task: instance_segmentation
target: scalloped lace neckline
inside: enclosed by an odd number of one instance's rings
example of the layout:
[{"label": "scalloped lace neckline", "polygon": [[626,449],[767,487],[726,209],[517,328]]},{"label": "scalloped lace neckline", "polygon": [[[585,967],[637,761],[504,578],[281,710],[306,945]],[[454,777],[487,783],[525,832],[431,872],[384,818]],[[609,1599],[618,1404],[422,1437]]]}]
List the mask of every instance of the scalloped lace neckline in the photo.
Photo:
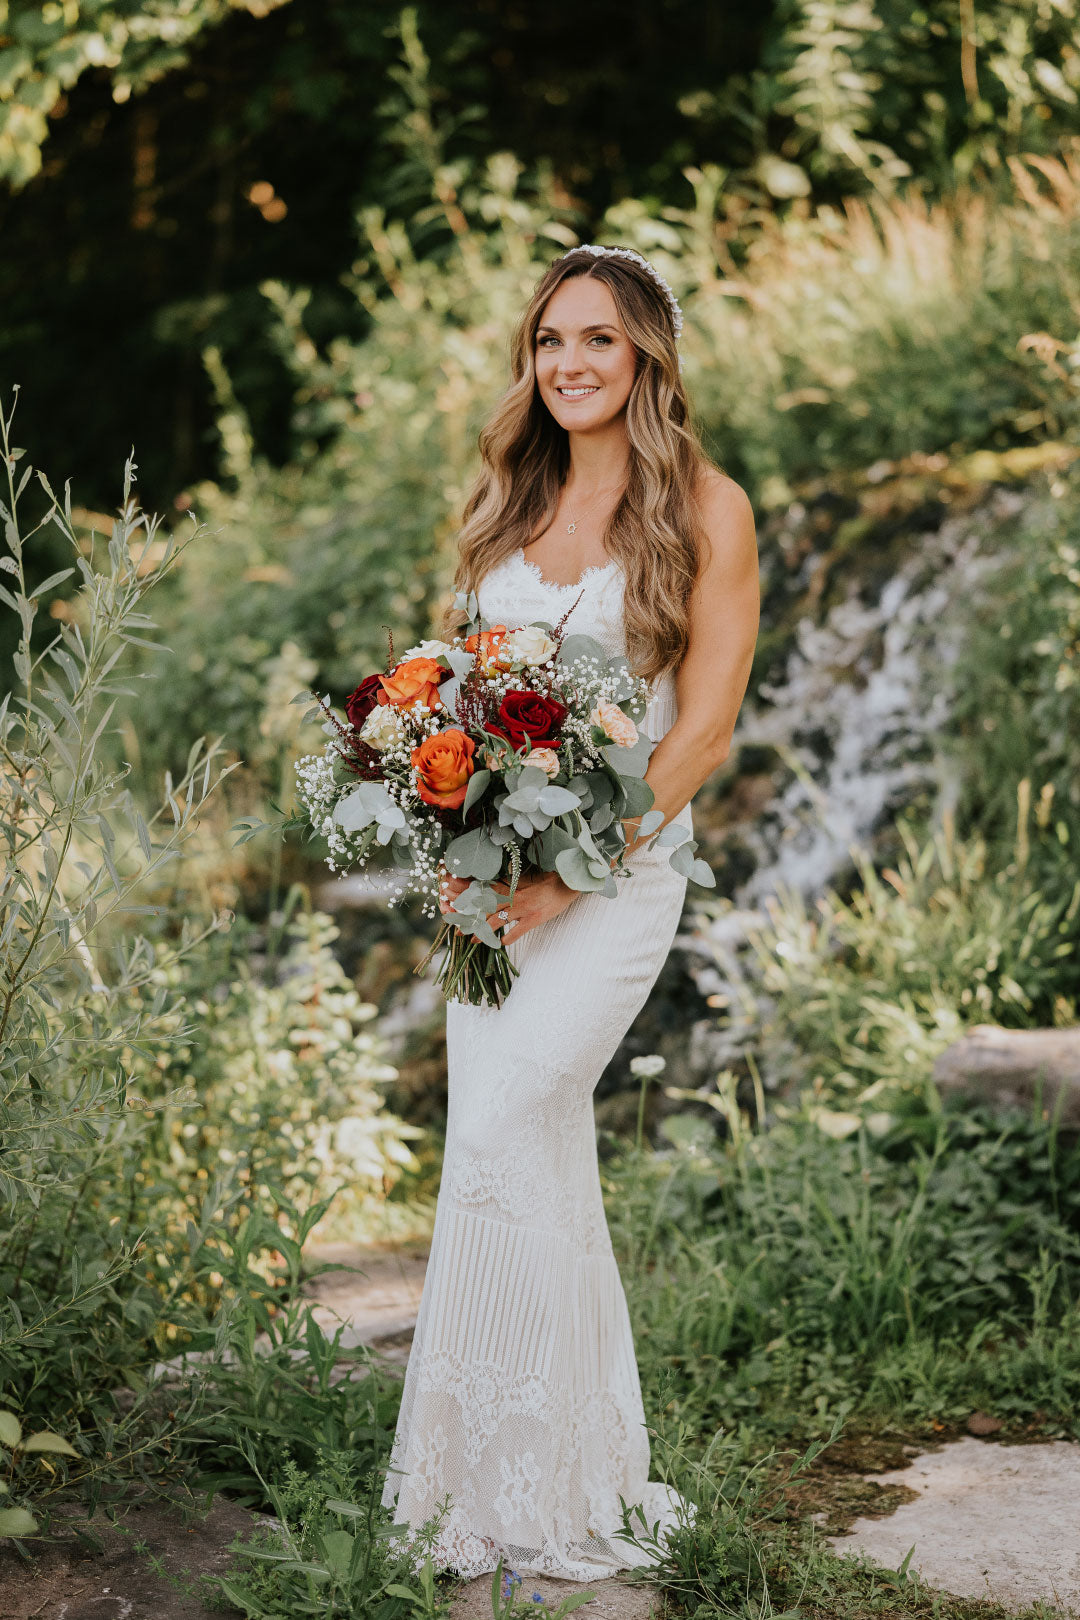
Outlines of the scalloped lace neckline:
[{"label": "scalloped lace neckline", "polygon": [[602,565],[591,565],[585,568],[577,580],[567,584],[548,580],[537,565],[526,557],[524,547],[519,546],[514,555],[519,559],[521,564],[541,586],[548,590],[564,593],[580,589],[591,577],[608,573],[612,569],[620,566],[615,558]]}]

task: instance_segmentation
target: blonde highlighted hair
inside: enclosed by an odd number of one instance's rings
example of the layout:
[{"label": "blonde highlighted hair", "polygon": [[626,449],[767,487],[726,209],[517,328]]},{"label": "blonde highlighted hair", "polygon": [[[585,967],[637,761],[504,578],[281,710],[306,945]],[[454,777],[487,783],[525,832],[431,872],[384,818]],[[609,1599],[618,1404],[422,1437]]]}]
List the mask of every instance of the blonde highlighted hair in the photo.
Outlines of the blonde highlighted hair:
[{"label": "blonde highlighted hair", "polygon": [[[569,437],[545,406],[535,382],[536,337],[543,311],[559,284],[575,276],[592,276],[608,285],[637,357],[637,369],[625,412],[630,452],[627,486],[603,534],[605,552],[622,566],[625,576],[624,615],[629,663],[650,682],[681,662],[689,641],[688,600],[700,567],[702,538],[696,496],[700,475],[709,464],[693,426],[680,372],[672,310],[660,286],[632,260],[574,250],[554,262],[538,284],[513,336],[511,350],[511,382],[478,439],[483,464],[465,504],[454,589],[474,591],[487,572],[545,530],[552,520],[569,466]],[[460,616],[448,608],[440,629],[447,635],[460,621]]]}]

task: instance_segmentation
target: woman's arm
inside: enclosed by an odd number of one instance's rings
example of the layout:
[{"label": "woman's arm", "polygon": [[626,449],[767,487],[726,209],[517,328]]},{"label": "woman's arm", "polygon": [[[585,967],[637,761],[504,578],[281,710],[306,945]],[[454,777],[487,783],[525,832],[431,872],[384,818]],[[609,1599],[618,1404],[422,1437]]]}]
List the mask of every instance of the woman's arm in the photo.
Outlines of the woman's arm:
[{"label": "woman's arm", "polygon": [[[675,677],[678,718],[653,751],[644,779],[654,792],[654,808],[663,812],[665,823],[678,814],[717,767],[727,758],[738,713],[746,690],[758,631],[760,594],[754,518],[749,499],[738,484],[710,468],[706,475],[699,501],[704,533],[702,565],[690,600],[689,647]],[[633,841],[638,821],[624,822],[630,850],[650,839]]]}]

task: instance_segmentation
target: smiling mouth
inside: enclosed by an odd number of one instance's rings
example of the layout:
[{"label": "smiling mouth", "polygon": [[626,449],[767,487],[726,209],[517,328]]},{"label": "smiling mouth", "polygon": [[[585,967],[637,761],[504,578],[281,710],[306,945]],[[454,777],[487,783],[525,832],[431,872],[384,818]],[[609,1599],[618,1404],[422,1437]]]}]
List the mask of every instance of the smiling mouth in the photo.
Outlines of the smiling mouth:
[{"label": "smiling mouth", "polygon": [[573,387],[563,386],[557,387],[556,390],[562,398],[570,400],[582,399],[590,396],[598,391],[598,385],[578,386]]}]

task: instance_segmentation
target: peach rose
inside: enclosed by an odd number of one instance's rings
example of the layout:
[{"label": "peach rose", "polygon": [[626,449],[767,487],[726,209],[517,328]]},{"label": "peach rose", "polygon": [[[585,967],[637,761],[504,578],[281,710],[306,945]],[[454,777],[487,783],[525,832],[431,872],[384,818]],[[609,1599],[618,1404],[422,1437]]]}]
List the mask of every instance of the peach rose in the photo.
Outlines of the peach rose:
[{"label": "peach rose", "polygon": [[522,763],[531,766],[535,766],[545,771],[548,776],[554,778],[560,770],[560,760],[555,750],[549,747],[540,747],[532,749]]},{"label": "peach rose", "polygon": [[473,756],[476,743],[458,728],[450,728],[430,735],[411,753],[411,762],[417,771],[417,786],[420,797],[424,802],[446,808],[460,808],[466,796],[468,781],[474,770]]},{"label": "peach rose", "polygon": [[638,742],[638,732],[636,724],[623,710],[608,700],[601,699],[589,715],[591,723],[602,728],[612,739],[615,744],[622,747],[632,747]]},{"label": "peach rose", "polygon": [[466,650],[475,656],[479,654],[478,661],[484,672],[491,672],[500,668],[499,656],[501,644],[508,632],[505,624],[498,624],[485,631],[467,637],[464,644]]},{"label": "peach rose", "polygon": [[443,706],[438,696],[438,685],[449,676],[447,670],[432,658],[419,657],[404,660],[389,674],[380,677],[379,702],[401,709],[409,708],[419,700],[428,710],[436,711]]}]

